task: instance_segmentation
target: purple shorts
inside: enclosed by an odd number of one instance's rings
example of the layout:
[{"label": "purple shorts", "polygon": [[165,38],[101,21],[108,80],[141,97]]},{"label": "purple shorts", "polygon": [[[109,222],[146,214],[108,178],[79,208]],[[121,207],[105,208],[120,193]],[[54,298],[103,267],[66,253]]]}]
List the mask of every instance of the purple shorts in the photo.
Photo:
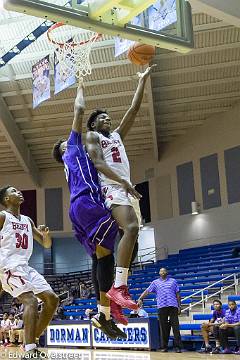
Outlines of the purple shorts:
[{"label": "purple shorts", "polygon": [[113,252],[114,248],[115,240],[118,233],[118,227],[115,221],[112,217],[110,212],[105,208],[104,204],[100,204],[100,202],[89,196],[84,196],[79,197],[72,202],[70,206],[69,215],[75,230],[75,234],[77,238],[86,249],[89,255],[91,256],[95,253],[96,249],[96,245],[101,245],[101,246],[110,250]]}]

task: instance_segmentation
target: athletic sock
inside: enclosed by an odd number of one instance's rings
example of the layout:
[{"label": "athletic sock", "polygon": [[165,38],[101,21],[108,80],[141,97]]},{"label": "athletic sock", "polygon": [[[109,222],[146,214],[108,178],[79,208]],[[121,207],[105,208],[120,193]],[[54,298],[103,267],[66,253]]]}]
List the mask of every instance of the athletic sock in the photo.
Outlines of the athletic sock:
[{"label": "athletic sock", "polygon": [[128,278],[128,274],[129,268],[117,267],[116,266],[116,271],[115,282],[114,287],[117,288],[123,285],[127,285]]},{"label": "athletic sock", "polygon": [[110,320],[110,305],[109,307],[100,305],[100,312],[104,314],[106,319],[106,320]]},{"label": "athletic sock", "polygon": [[100,312],[100,306],[102,305],[98,304],[97,305],[98,312]]},{"label": "athletic sock", "polygon": [[25,347],[26,352],[30,351],[36,348],[37,347],[36,344],[26,344]]}]

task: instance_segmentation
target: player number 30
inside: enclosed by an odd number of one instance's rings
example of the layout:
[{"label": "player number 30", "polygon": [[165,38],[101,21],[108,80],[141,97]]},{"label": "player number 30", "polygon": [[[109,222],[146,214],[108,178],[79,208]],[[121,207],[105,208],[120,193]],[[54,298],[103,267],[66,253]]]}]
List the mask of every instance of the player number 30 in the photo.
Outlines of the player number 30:
[{"label": "player number 30", "polygon": [[27,249],[28,247],[28,237],[25,233],[22,235],[18,233],[16,233],[16,248],[18,248]]}]

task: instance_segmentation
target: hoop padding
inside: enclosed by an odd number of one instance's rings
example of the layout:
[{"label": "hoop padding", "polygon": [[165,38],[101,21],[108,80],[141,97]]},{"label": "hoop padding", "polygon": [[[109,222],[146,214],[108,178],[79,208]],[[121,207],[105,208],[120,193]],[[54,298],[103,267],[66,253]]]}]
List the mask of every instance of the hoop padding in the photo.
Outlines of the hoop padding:
[{"label": "hoop padding", "polygon": [[[47,31],[48,40],[53,44],[55,48],[55,52],[60,69],[61,74],[69,77],[74,75],[78,78],[80,78],[91,74],[92,69],[90,61],[90,54],[93,44],[103,35],[96,33],[92,33],[88,32],[87,35],[91,37],[85,41],[77,41],[74,32],[78,31],[79,29],[66,25],[62,23],[56,23]],[[70,31],[66,31],[66,27],[68,27]]]}]

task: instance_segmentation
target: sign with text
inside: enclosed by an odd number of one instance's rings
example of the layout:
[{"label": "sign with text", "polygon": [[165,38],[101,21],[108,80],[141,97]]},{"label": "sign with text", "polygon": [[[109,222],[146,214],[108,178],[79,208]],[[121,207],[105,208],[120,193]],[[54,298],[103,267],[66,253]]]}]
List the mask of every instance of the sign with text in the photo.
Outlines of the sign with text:
[{"label": "sign with text", "polygon": [[105,347],[114,348],[146,348],[146,349],[150,348],[150,344],[149,323],[147,322],[136,322],[134,323],[130,323],[126,326],[119,324],[118,323],[118,327],[128,335],[126,340],[119,339],[113,340],[110,339],[97,328],[92,328],[92,343],[93,347],[97,347],[101,348]]},{"label": "sign with text", "polygon": [[90,328],[91,324],[86,322],[86,324],[69,324],[49,325],[47,329],[47,346],[54,346],[75,347],[90,347],[91,345]]}]

